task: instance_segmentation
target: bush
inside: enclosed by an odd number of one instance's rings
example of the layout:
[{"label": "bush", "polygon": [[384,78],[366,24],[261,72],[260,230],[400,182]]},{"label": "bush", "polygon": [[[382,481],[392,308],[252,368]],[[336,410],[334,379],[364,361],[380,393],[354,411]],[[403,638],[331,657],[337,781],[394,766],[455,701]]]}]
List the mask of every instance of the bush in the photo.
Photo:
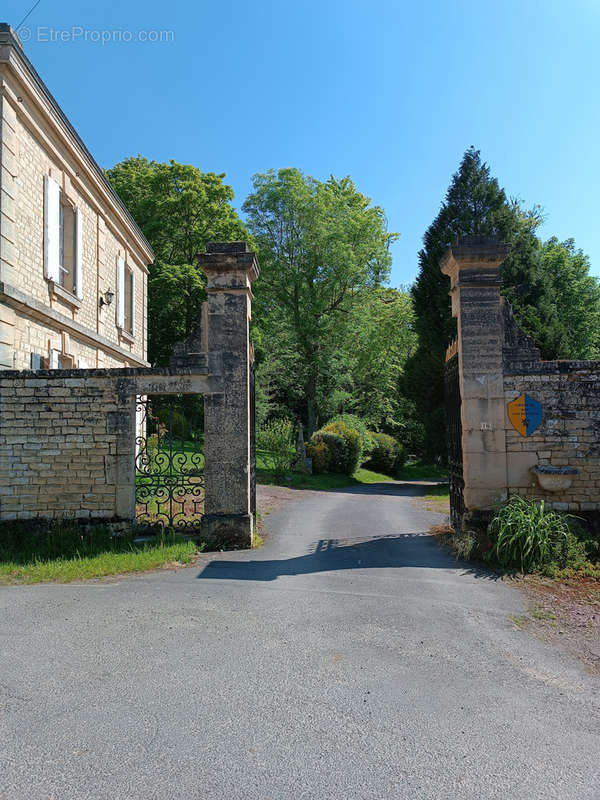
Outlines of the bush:
[{"label": "bush", "polygon": [[329,449],[324,441],[310,441],[306,443],[306,449],[307,457],[312,459],[312,470],[314,474],[324,474],[330,471],[331,459],[331,455]]},{"label": "bush", "polygon": [[335,434],[343,439],[345,446],[345,453],[338,463],[338,467],[337,471],[343,474],[352,475],[360,465],[362,450],[360,434],[354,428],[350,427],[343,421],[339,420],[334,422],[330,422],[321,429],[322,432]]},{"label": "bush", "polygon": [[531,501],[516,495],[503,505],[490,522],[488,530],[493,543],[487,558],[496,561],[503,567],[520,569],[521,573],[569,568],[581,569],[588,564],[585,543],[580,541],[574,531],[574,518],[548,509],[544,501]]},{"label": "bush", "polygon": [[[326,472],[347,474],[346,470],[348,462],[348,450],[346,440],[340,435],[331,431],[319,430],[312,435],[309,450],[312,454],[314,445],[324,444],[326,448],[326,454],[324,454],[323,463]],[[313,471],[318,472],[315,466],[313,461]]]},{"label": "bush", "polygon": [[257,433],[257,448],[262,451],[269,461],[276,476],[281,477],[289,469],[294,456],[294,450],[292,442],[294,427],[291,421],[287,419],[272,420],[262,427]]},{"label": "bush", "polygon": [[371,433],[373,448],[369,460],[366,465],[368,468],[386,475],[394,476],[403,465],[405,460],[404,449],[400,443],[392,437],[386,434],[380,433]]},{"label": "bush", "polygon": [[357,432],[360,438],[361,446],[361,463],[367,460],[373,448],[373,444],[371,435],[367,428],[366,424],[356,415],[346,413],[338,415],[331,420],[329,424],[334,423],[341,422],[351,429]]}]

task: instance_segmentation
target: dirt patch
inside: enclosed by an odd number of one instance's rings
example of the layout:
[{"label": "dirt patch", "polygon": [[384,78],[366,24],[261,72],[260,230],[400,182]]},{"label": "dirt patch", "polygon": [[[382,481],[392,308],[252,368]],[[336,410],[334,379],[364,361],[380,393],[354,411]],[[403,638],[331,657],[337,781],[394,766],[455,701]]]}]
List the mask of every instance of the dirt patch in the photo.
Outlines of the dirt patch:
[{"label": "dirt patch", "polygon": [[[528,631],[544,641],[561,646],[582,661],[592,673],[600,674],[600,583],[597,579],[581,576],[560,580],[555,580],[537,575],[518,576],[504,575],[502,580],[525,594],[528,605],[528,613],[511,619],[516,628]],[[440,525],[432,528],[430,532],[436,536],[438,542],[463,558],[470,559],[472,544],[469,540],[469,532],[456,534],[450,526]]]},{"label": "dirt patch", "polygon": [[526,596],[529,602],[529,610],[527,615],[512,620],[516,626],[530,631],[545,641],[559,644],[584,662],[590,671],[600,675],[600,582],[594,579],[585,577],[570,578],[566,580],[553,580],[537,576],[515,577],[505,577],[504,580],[520,589]]},{"label": "dirt patch", "polygon": [[435,497],[426,497],[422,498],[413,498],[416,500],[420,501],[420,505],[427,511],[429,511],[449,515],[450,511],[449,500]]},{"label": "dirt patch", "polygon": [[423,492],[412,497],[412,501],[425,510],[450,515],[449,491],[447,482],[435,482],[423,481],[413,485]]},{"label": "dirt patch", "polygon": [[300,493],[289,488],[270,485],[257,485],[257,506],[259,513],[263,516],[280,510],[291,501],[299,498]]}]

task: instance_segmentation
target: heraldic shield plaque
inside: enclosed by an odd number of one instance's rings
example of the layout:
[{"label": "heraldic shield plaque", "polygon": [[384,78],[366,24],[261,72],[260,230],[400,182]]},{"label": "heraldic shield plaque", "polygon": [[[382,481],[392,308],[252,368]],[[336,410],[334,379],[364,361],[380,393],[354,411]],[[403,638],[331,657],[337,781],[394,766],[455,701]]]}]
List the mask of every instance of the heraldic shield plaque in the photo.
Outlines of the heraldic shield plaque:
[{"label": "heraldic shield plaque", "polygon": [[519,397],[512,401],[507,405],[509,419],[513,426],[522,436],[527,437],[533,434],[540,424],[542,419],[542,404],[527,394],[523,392]]}]

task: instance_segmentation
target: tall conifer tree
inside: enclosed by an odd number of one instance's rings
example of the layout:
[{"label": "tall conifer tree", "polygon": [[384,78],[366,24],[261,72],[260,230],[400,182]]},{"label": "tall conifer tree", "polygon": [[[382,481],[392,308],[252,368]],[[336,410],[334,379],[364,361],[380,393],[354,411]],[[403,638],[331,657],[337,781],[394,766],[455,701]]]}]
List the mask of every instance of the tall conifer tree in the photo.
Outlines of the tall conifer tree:
[{"label": "tall conifer tree", "polygon": [[451,318],[448,278],[440,272],[440,259],[457,235],[497,235],[514,246],[505,268],[513,283],[526,284],[531,290],[538,282],[534,274],[537,270],[535,253],[539,243],[533,232],[539,221],[537,213],[524,214],[517,203],[510,202],[476,149],[471,146],[464,154],[459,169],[453,177],[440,211],[424,235],[424,245],[419,254],[419,273],[412,291],[419,344],[405,371],[404,390],[415,402],[417,416],[425,426],[425,447],[429,456],[445,456],[445,416],[443,386],[444,359],[446,347],[456,334],[456,322]]},{"label": "tall conifer tree", "polygon": [[597,279],[589,275],[589,260],[570,240],[560,244],[555,238],[543,244],[535,233],[542,220],[540,207],[525,212],[516,200],[508,199],[475,148],[471,147],[464,154],[458,171],[453,177],[438,215],[424,234],[424,248],[419,252],[419,273],[412,291],[419,344],[415,354],[406,365],[402,391],[414,401],[417,415],[425,430],[425,446],[428,456],[445,455],[445,415],[443,389],[444,356],[447,345],[456,334],[455,320],[451,319],[448,278],[440,272],[440,258],[457,235],[497,235],[512,246],[510,254],[502,266],[503,294],[511,303],[518,323],[535,341],[544,359],[597,357],[600,344],[600,288]]}]

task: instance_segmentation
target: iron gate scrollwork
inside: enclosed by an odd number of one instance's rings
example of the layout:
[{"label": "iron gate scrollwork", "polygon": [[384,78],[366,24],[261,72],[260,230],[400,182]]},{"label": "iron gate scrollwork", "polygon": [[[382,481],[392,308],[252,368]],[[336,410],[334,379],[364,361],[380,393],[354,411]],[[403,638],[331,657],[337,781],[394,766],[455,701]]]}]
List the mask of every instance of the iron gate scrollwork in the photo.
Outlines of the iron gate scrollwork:
[{"label": "iron gate scrollwork", "polygon": [[162,395],[136,398],[136,482],[135,486],[137,523],[179,529],[200,527],[204,508],[203,397],[194,395]]},{"label": "iron gate scrollwork", "polygon": [[461,403],[458,354],[454,354],[445,364],[445,395],[447,423],[448,468],[449,476],[450,506],[452,524],[456,529],[460,528],[465,509],[464,500],[464,488],[462,438]]}]

